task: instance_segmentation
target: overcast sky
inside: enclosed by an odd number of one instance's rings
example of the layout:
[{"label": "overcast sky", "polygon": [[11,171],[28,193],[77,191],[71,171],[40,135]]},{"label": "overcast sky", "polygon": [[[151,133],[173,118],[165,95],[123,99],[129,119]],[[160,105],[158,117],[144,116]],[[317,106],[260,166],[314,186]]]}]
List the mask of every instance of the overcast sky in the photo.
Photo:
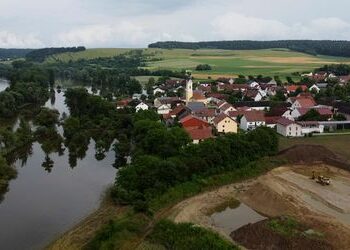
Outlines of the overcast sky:
[{"label": "overcast sky", "polygon": [[26,47],[32,48],[54,46],[74,46],[83,45],[87,47],[145,47],[151,42],[170,40],[182,41],[237,40],[245,39],[256,40],[293,39],[317,39],[350,40],[350,0],[200,0],[92,0],[0,0],[0,48]]}]

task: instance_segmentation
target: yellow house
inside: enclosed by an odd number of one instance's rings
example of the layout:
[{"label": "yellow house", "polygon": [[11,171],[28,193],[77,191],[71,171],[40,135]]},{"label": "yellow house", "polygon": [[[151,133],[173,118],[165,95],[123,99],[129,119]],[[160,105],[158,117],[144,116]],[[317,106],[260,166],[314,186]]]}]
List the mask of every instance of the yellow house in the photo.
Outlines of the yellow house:
[{"label": "yellow house", "polygon": [[237,122],[225,114],[222,113],[215,118],[214,118],[213,122],[216,128],[219,133],[237,133],[238,129],[238,127]]}]

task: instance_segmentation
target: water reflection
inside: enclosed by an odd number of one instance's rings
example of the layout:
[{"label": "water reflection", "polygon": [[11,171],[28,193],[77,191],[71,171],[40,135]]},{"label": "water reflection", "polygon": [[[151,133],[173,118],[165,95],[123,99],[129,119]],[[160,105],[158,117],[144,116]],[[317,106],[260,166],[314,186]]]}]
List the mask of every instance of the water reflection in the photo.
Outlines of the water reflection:
[{"label": "water reflection", "polygon": [[[43,247],[56,237],[71,227],[98,207],[101,194],[106,187],[114,182],[116,170],[113,166],[115,159],[115,153],[110,150],[111,145],[104,145],[81,135],[78,143],[71,144],[63,140],[63,127],[58,125],[55,129],[39,129],[39,140],[11,154],[8,160],[16,166],[18,173],[18,177],[10,182],[9,191],[5,194],[5,198],[0,205],[0,241],[2,250],[31,249],[38,249]],[[60,113],[61,119],[69,115],[69,111],[64,102],[64,91],[55,91],[44,106],[53,109],[57,109]],[[15,131],[19,126],[19,118],[16,122]]]},{"label": "water reflection", "polygon": [[229,235],[230,233],[243,226],[250,223],[255,223],[262,220],[267,219],[243,203],[240,203],[236,208],[232,208],[228,207],[222,210],[211,215],[211,219],[214,225],[220,228]]}]

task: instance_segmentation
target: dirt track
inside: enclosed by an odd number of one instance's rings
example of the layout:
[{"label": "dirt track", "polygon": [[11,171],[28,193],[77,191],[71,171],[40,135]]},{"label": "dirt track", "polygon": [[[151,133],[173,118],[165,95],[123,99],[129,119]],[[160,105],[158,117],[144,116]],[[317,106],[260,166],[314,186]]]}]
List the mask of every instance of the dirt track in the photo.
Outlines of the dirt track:
[{"label": "dirt track", "polygon": [[[180,203],[173,208],[172,218],[177,222],[191,222],[215,230],[227,238],[230,237],[219,228],[215,227],[208,216],[209,212],[229,199],[236,198],[262,214],[272,217],[287,215],[294,216],[297,220],[314,229],[325,234],[325,240],[329,242],[337,249],[349,249],[350,243],[350,173],[331,166],[320,164],[318,165],[307,165],[287,166],[278,168],[252,181],[226,186],[212,192],[202,194],[191,198]],[[313,170],[318,174],[323,174],[332,178],[332,184],[329,186],[322,186],[309,178]]]}]

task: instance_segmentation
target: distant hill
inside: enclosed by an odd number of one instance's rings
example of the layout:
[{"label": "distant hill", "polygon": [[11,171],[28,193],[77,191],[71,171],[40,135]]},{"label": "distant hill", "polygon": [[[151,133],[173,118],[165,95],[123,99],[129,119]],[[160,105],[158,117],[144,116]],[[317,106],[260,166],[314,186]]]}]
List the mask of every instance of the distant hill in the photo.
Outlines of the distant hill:
[{"label": "distant hill", "polygon": [[0,60],[13,59],[19,58],[23,58],[30,52],[34,50],[32,49],[6,49],[0,48]]},{"label": "distant hill", "polygon": [[159,42],[153,43],[148,46],[150,48],[175,49],[214,49],[237,50],[255,50],[262,49],[283,48],[314,55],[322,55],[333,56],[350,57],[350,41],[343,41],[321,40],[290,40],[268,41],[261,41],[239,40],[234,41],[218,41],[196,42],[181,42],[173,41]]},{"label": "distant hill", "polygon": [[52,55],[57,54],[68,52],[76,52],[85,51],[86,49],[85,47],[81,46],[79,47],[68,47],[50,48],[46,48],[34,50],[26,54],[26,59],[30,61],[40,62],[44,62],[47,57]]}]

